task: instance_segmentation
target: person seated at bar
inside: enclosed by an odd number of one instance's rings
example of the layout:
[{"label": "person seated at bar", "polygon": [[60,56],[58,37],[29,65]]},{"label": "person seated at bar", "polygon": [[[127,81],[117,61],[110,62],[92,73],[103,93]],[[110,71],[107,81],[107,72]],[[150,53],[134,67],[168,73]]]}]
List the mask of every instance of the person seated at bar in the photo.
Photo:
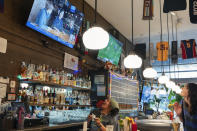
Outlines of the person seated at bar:
[{"label": "person seated at bar", "polygon": [[197,84],[192,83],[186,84],[182,89],[181,96],[185,97],[180,106],[177,102],[174,104],[174,109],[177,115],[183,123],[184,129],[184,131],[197,131],[197,96],[196,98],[197,90]]},{"label": "person seated at bar", "polygon": [[[118,117],[119,107],[118,103],[115,100],[108,98],[106,99],[101,103],[100,102],[101,106],[99,109],[97,109],[93,110],[88,117],[88,124],[90,128],[90,131],[106,131],[106,126],[109,125],[113,126],[113,131],[117,131],[119,130]],[[95,115],[95,119],[94,117]]]},{"label": "person seated at bar", "polygon": [[63,32],[63,28],[64,30],[63,25],[63,19],[62,19],[64,15],[64,10],[60,10],[62,11],[58,11],[60,12],[58,13],[59,15],[58,14],[53,22],[52,27],[56,30],[60,32]]},{"label": "person seated at bar", "polygon": [[53,3],[49,0],[46,2],[45,8],[41,9],[36,18],[36,22],[35,23],[41,28],[45,30],[49,29],[48,28],[48,26],[47,25],[50,18],[52,12],[54,8]]}]

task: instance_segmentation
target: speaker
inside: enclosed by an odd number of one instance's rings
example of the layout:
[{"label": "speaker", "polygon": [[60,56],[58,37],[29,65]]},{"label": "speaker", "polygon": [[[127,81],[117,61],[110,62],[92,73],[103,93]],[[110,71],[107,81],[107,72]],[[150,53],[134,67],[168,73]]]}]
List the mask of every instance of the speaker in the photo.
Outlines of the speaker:
[{"label": "speaker", "polygon": [[146,43],[138,43],[140,44],[136,44],[134,48],[135,53],[141,57],[141,58],[145,60],[146,58]]}]

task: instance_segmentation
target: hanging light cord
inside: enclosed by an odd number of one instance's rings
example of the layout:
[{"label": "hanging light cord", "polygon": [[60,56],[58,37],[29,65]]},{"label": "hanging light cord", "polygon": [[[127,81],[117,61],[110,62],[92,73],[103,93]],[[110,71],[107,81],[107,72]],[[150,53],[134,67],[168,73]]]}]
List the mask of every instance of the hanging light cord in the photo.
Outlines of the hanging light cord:
[{"label": "hanging light cord", "polygon": [[174,37],[174,30],[173,17],[171,13],[171,17],[172,29],[172,34],[173,42],[175,40]]},{"label": "hanging light cord", "polygon": [[[150,25],[151,27],[150,22],[150,13],[149,16],[149,63],[151,67],[151,58],[150,53],[151,55],[150,50]],[[150,9],[151,11],[151,8]],[[150,11],[149,10],[149,12],[150,12]]]},{"label": "hanging light cord", "polygon": [[[169,41],[170,43],[169,36],[169,21],[168,12],[167,15],[167,24],[168,38],[168,45],[169,49],[170,47]],[[171,59],[170,61],[171,55],[170,50],[169,53],[169,76],[171,80],[171,74],[170,67]]]},{"label": "hanging light cord", "polygon": [[[163,34],[162,29],[162,15],[161,4],[161,0],[159,0],[160,6],[160,22],[161,30],[160,39],[160,43],[161,45],[163,40],[162,39],[162,32]],[[162,58],[161,69],[163,70],[161,70],[164,75],[163,59],[163,45],[162,47]]]},{"label": "hanging light cord", "polygon": [[97,16],[97,0],[95,0],[95,15],[94,24],[96,24]]},{"label": "hanging light cord", "polygon": [[134,11],[133,6],[133,0],[131,1],[132,7],[132,46],[133,44],[133,31],[134,33],[133,24],[133,9]]}]

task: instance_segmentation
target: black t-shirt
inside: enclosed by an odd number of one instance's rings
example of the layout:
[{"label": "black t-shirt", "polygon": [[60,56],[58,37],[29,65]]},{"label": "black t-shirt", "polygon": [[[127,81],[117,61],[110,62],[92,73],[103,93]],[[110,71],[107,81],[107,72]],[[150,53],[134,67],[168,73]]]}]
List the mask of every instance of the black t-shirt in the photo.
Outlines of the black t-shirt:
[{"label": "black t-shirt", "polygon": [[166,13],[170,12],[171,11],[175,11],[186,10],[187,3],[186,0],[164,0],[163,12]]},{"label": "black t-shirt", "polygon": [[190,22],[196,24],[197,24],[197,0],[190,0],[189,4],[189,8]]}]

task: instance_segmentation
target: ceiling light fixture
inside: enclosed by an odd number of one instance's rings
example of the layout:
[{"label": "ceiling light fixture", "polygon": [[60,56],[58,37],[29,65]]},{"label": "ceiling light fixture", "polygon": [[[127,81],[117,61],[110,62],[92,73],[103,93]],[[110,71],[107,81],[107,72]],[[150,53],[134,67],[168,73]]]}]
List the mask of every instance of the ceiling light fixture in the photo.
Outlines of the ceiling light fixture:
[{"label": "ceiling light fixture", "polygon": [[[132,53],[127,56],[124,60],[124,65],[126,68],[130,68],[135,69],[136,68],[140,68],[142,64],[142,60],[136,53],[135,55],[132,51]],[[131,15],[132,13],[132,45],[134,41],[133,40],[133,22],[134,24],[133,19],[133,7],[134,9],[133,4],[133,0],[131,1],[132,7],[131,5],[132,11]],[[131,50],[133,51],[133,49]]]},{"label": "ceiling light fixture", "polygon": [[158,80],[160,84],[166,84],[169,80],[170,79],[166,76],[165,76],[164,72],[159,78]]},{"label": "ceiling light fixture", "polygon": [[171,81],[167,81],[169,82],[165,83],[167,88],[171,89],[175,86],[175,82]]},{"label": "ceiling light fixture", "polygon": [[[106,48],[109,42],[109,36],[108,32],[104,30],[104,29],[100,27],[95,26],[91,28],[86,31],[85,32],[83,35],[82,39],[83,39],[84,46],[88,49],[96,50],[105,48],[105,46]],[[95,19],[94,23],[96,26],[96,22],[97,6],[97,0],[95,0]]]},{"label": "ceiling light fixture", "polygon": [[[169,81],[169,78],[165,75],[165,73],[164,73],[164,67],[163,67],[163,49],[162,49],[162,55],[161,56],[162,57],[162,60],[161,60],[162,62],[161,62],[161,70],[162,70],[162,75],[159,78],[158,80],[160,84],[164,84],[167,83]],[[162,11],[161,11],[161,0],[158,1],[160,2],[160,26],[161,26],[160,42],[162,44],[162,42],[163,40],[162,40],[162,15],[161,14]],[[162,45],[161,45],[162,46]]]},{"label": "ceiling light fixture", "polygon": [[[151,79],[156,77],[157,75],[157,71],[156,70],[152,68],[151,63],[150,49],[150,15],[149,18],[149,67],[146,68],[143,72],[143,76],[146,78]],[[151,12],[151,8],[149,5],[149,12]]]}]

